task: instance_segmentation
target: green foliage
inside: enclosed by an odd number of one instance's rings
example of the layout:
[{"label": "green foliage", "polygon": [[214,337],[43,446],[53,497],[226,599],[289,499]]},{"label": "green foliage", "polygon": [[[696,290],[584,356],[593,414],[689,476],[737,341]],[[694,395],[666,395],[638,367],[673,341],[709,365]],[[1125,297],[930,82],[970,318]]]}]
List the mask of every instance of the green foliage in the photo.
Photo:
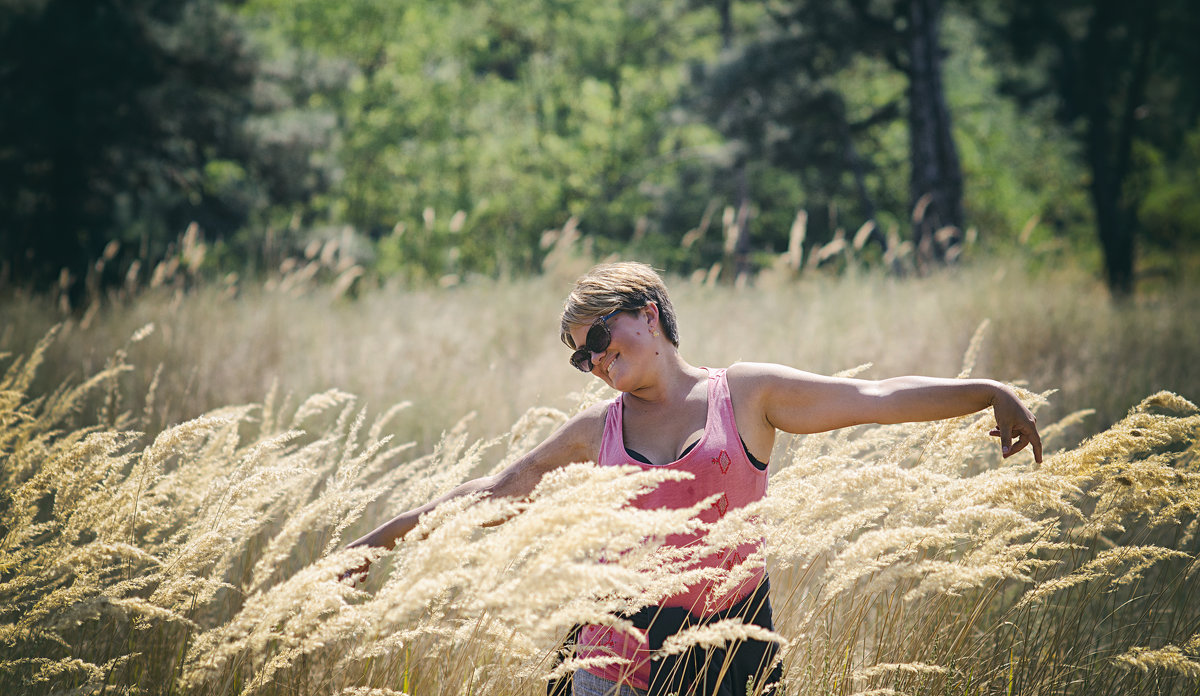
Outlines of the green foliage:
[{"label": "green foliage", "polygon": [[[902,78],[883,61],[889,45],[866,37],[871,30],[859,21],[850,3],[793,3],[759,17],[753,32],[734,38],[734,49],[704,74],[695,106],[727,139],[739,146],[736,156],[721,172],[732,179],[739,167],[783,173],[793,180],[794,197],[779,216],[787,222],[799,207],[811,212],[810,241],[828,241],[844,216],[855,227],[881,207],[900,213],[905,205],[902,183],[899,195],[880,164],[905,159],[907,142],[897,151],[881,146],[886,137],[879,133],[901,114],[896,100],[903,91]],[[732,202],[746,194],[762,212],[776,207],[755,180],[741,189],[726,188]],[[769,234],[777,246],[786,244],[788,222],[771,226]],[[855,170],[872,181],[868,190],[857,191],[853,179]]]},{"label": "green foliage", "polygon": [[324,185],[324,176],[308,155],[324,145],[328,132],[284,115],[293,106],[277,83],[283,76],[266,73],[244,28],[222,0],[190,0],[180,3],[51,0],[10,6],[0,28],[0,150],[0,217],[5,229],[0,244],[8,270],[16,280],[42,286],[64,269],[77,278],[90,274],[90,264],[115,239],[127,247],[108,267],[111,282],[135,259],[142,263],[163,259],[169,245],[190,222],[198,222],[206,237],[232,239],[239,230],[267,219],[273,207],[301,203]]},{"label": "green foliage", "polygon": [[[15,3],[0,22],[0,248],[9,277],[46,288],[63,268],[93,284],[122,283],[136,257],[144,273],[176,252],[178,235],[195,221],[215,272],[259,273],[275,267],[310,241],[347,226],[379,248],[355,259],[384,275],[420,280],[475,273],[498,276],[542,270],[544,233],[575,219],[595,254],[630,253],[682,274],[728,261],[721,215],[746,200],[750,266],[766,267],[786,248],[797,211],[808,211],[807,248],[816,248],[874,218],[882,231],[906,234],[911,221],[907,67],[908,0],[762,3],[625,0],[382,2],[374,0],[190,0],[183,2]],[[945,92],[963,172],[966,224],[979,232],[974,254],[1026,244],[1042,260],[1076,255],[1099,267],[1090,184],[1096,180],[1079,124],[1079,95],[1052,90],[1062,70],[1049,29],[1077,45],[1087,29],[1088,3],[1067,3],[1079,12],[1000,0],[979,5],[947,2],[941,27]],[[1153,267],[1181,276],[1196,245],[1196,147],[1183,139],[1196,129],[1186,40],[1198,17],[1184,2],[1160,5],[1159,36],[1144,110],[1137,111],[1135,166],[1127,193]],[[114,238],[123,246],[98,279],[93,263]],[[1034,30],[1017,46],[1003,32],[1032,18]],[[1125,83],[1130,64],[1112,68]]]},{"label": "green foliage", "polygon": [[1186,135],[1183,147],[1173,157],[1143,140],[1136,143],[1135,156],[1140,174],[1131,185],[1140,201],[1139,214],[1146,240],[1152,251],[1166,252],[1168,257],[1178,259],[1177,253],[1200,243],[1200,147],[1200,125]]},{"label": "green foliage", "polygon": [[1074,140],[1088,172],[1087,186],[1110,289],[1120,297],[1132,292],[1138,273],[1137,248],[1146,235],[1138,218],[1150,191],[1145,185],[1154,180],[1153,159],[1138,140],[1168,153],[1171,161],[1186,160],[1185,134],[1195,126],[1200,87],[1194,67],[1200,60],[1200,52],[1194,39],[1200,20],[1195,4],[1184,0],[1168,0],[1144,6],[1112,0],[1078,0],[1050,3],[1022,0],[1009,0],[979,6],[985,37],[1004,75],[1004,90],[1025,106],[1049,102],[1056,116]]},{"label": "green foliage", "polygon": [[1057,250],[1077,256],[1088,247],[1094,236],[1092,213],[1086,193],[1087,175],[1071,133],[1055,120],[1052,102],[1038,104],[1023,111],[1013,102],[1001,96],[1003,72],[982,44],[978,24],[960,11],[949,11],[944,22],[944,38],[951,50],[946,65],[947,92],[955,117],[957,141],[967,183],[965,201],[970,222],[981,230],[980,239],[986,249],[999,250],[1021,244],[1045,251]]},{"label": "green foliage", "polygon": [[[615,239],[629,239],[638,219],[652,212],[653,200],[644,190],[692,139],[670,119],[670,108],[685,79],[683,60],[699,58],[706,47],[702,27],[676,3],[543,3],[414,2],[393,6],[308,0],[300,3],[250,2],[243,10],[284,42],[327,58],[340,57],[354,65],[354,75],[328,97],[343,134],[338,154],[344,173],[333,195],[323,199],[321,213],[334,222],[343,221],[382,239],[384,270],[403,264],[436,275],[447,262],[420,250],[455,248],[455,263],[468,269],[490,273],[538,268],[541,231],[560,226],[568,215],[580,215],[586,230]],[[447,220],[459,210],[467,214],[454,242],[400,242],[388,233],[399,224],[413,231],[428,210]]]}]

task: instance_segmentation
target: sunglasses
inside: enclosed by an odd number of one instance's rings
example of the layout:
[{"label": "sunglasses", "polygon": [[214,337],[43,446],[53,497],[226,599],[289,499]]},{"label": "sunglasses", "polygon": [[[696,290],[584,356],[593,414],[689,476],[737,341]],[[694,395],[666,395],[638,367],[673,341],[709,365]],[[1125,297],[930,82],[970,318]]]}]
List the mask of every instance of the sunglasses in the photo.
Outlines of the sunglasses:
[{"label": "sunglasses", "polygon": [[577,369],[583,372],[590,372],[594,366],[592,359],[593,353],[602,353],[610,346],[612,335],[607,323],[609,319],[624,310],[618,309],[596,320],[589,329],[583,346],[573,352],[570,358],[570,363]]}]

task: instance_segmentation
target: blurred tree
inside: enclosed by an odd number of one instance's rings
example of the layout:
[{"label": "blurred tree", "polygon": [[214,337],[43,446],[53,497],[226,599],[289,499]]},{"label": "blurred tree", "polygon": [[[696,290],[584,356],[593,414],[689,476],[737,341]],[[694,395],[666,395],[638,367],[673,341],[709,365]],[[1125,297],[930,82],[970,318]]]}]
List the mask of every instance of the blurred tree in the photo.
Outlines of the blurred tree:
[{"label": "blurred tree", "polygon": [[[951,118],[942,81],[942,47],[939,42],[942,9],[940,0],[911,0],[897,4],[894,17],[902,20],[898,32],[905,43],[906,52],[894,51],[892,60],[908,77],[907,109],[910,138],[910,200],[913,213],[913,239],[918,251],[918,258],[944,260],[950,249],[947,237],[938,233],[945,228],[960,230],[963,226],[963,181],[958,152],[952,135]],[[864,21],[879,21],[874,17],[860,9]]]},{"label": "blurred tree", "polygon": [[704,21],[688,15],[682,3],[642,0],[537,2],[533,0],[375,2],[370,0],[250,0],[242,11],[286,43],[328,59],[345,58],[354,70],[339,90],[324,95],[339,120],[342,179],[320,204],[328,222],[346,223],[386,242],[385,270],[437,276],[446,273],[528,271],[540,266],[542,233],[578,216],[585,232],[618,245],[652,236],[657,198],[696,143],[714,139],[712,132],[676,122],[671,107],[685,81],[684,62],[715,53],[717,40]]},{"label": "blurred tree", "polygon": [[1091,268],[1102,268],[1087,190],[1088,174],[1080,156],[1081,149],[1065,125],[1055,119],[1053,105],[1048,101],[1023,109],[1000,91],[1003,78],[1010,72],[983,43],[979,24],[962,6],[948,6],[942,27],[948,54],[944,64],[947,95],[953,115],[964,176],[964,210],[969,225],[981,230],[977,252],[1011,254],[1014,247],[1028,249],[1027,262],[1062,263],[1064,254]]},{"label": "blurred tree", "polygon": [[[943,261],[950,247],[939,230],[963,226],[962,177],[941,75],[941,0],[893,0],[887,3],[850,0],[819,2],[800,0],[767,8],[774,28],[755,37],[707,76],[702,108],[722,133],[743,145],[747,157],[769,161],[775,166],[798,173],[803,183],[808,209],[843,205],[860,220],[876,220],[879,208],[912,211],[913,239],[926,261]],[[882,182],[877,159],[861,154],[887,125],[903,116],[908,120],[908,200],[903,202]],[[905,78],[904,93],[856,99],[856,81],[848,77],[874,71],[871,62],[886,64]],[[821,230],[820,217],[813,220],[816,240],[828,239],[833,229]],[[884,243],[877,224],[872,238]]]},{"label": "blurred tree", "polygon": [[190,222],[197,221],[208,236],[229,236],[274,204],[304,200],[323,185],[321,174],[311,165],[309,154],[322,144],[323,135],[298,129],[283,117],[289,104],[263,73],[240,23],[219,0],[43,0],[32,2],[6,2],[0,17],[0,156],[0,249],[6,270],[17,281],[44,287],[64,270],[79,279],[112,239],[128,242],[126,256],[152,261],[160,257]]},{"label": "blurred tree", "polygon": [[1136,172],[1130,186],[1140,203],[1137,213],[1142,235],[1149,252],[1157,256],[1159,263],[1178,278],[1190,272],[1195,277],[1195,252],[1200,249],[1200,123],[1186,135],[1182,148],[1168,154],[1143,140],[1136,142],[1134,155]]},{"label": "blurred tree", "polygon": [[[1089,189],[1109,287],[1116,296],[1127,296],[1135,289],[1137,248],[1143,209],[1161,223],[1162,201],[1178,197],[1178,186],[1160,177],[1155,188],[1153,175],[1142,170],[1146,165],[1169,169],[1195,152],[1184,144],[1188,131],[1195,128],[1200,111],[1200,45],[1195,38],[1200,27],[1200,7],[1189,0],[1151,0],[1140,4],[1112,0],[1067,0],[1051,3],[1034,0],[997,0],[977,8],[1002,63],[1012,66],[1005,90],[1025,106],[1053,98],[1061,121],[1075,128],[1091,177]],[[1139,140],[1146,155],[1157,150],[1158,156],[1136,157]]]}]

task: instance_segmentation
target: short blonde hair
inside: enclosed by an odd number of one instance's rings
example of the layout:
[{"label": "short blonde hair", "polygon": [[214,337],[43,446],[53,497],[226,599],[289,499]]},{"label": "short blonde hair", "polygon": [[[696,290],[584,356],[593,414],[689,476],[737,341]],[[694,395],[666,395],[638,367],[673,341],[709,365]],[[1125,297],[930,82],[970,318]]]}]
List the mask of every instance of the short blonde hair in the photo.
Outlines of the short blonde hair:
[{"label": "short blonde hair", "polygon": [[619,262],[595,266],[576,281],[574,288],[566,300],[561,319],[561,341],[571,348],[576,348],[569,331],[572,326],[587,324],[604,315],[619,310],[635,311],[653,303],[658,307],[660,327],[667,339],[678,348],[679,342],[675,313],[662,279],[651,266],[637,262]]}]

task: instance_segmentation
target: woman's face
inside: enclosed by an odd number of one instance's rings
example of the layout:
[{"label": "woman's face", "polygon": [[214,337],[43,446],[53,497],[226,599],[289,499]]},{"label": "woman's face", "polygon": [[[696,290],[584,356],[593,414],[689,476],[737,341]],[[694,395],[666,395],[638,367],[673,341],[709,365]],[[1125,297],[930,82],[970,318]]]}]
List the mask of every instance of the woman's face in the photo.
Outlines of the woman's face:
[{"label": "woman's face", "polygon": [[[606,321],[612,337],[609,345],[603,352],[593,353],[591,373],[619,391],[630,391],[635,385],[637,375],[649,365],[646,357],[654,355],[647,313],[643,311],[631,312],[620,312]],[[576,346],[584,346],[591,323],[584,325],[574,325],[570,332]]]}]

